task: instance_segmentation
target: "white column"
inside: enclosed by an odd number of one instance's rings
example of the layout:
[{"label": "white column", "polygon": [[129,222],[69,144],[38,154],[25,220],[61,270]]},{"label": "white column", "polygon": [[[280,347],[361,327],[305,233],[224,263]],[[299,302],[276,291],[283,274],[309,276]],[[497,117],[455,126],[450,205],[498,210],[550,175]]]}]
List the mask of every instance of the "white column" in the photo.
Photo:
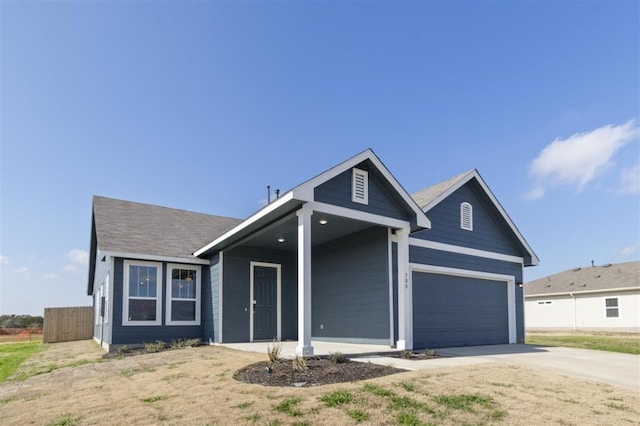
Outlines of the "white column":
[{"label": "white column", "polygon": [[296,349],[297,354],[303,356],[313,356],[313,348],[311,345],[311,218],[313,211],[307,207],[304,207],[297,212],[298,220],[298,345]]},{"label": "white column", "polygon": [[408,229],[396,230],[398,248],[397,252],[398,262],[398,335],[397,348],[401,350],[408,350],[413,349],[413,334],[412,311],[412,296],[409,263],[409,233]]}]

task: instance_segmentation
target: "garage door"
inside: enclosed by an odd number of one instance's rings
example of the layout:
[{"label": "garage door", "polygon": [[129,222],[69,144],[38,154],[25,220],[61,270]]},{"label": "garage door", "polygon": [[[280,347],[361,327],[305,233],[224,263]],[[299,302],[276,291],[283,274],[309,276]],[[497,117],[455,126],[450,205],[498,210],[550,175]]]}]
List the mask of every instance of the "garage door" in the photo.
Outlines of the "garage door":
[{"label": "garage door", "polygon": [[431,348],[509,343],[508,306],[507,287],[506,282],[422,272],[413,272],[413,312],[414,348]]}]

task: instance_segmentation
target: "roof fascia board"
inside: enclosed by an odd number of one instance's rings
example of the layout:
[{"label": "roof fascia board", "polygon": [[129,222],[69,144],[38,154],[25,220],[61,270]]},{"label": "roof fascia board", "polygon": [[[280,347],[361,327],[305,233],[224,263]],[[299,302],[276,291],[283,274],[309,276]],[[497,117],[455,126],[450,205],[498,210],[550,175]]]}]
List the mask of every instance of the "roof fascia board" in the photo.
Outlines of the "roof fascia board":
[{"label": "roof fascia board", "polygon": [[314,201],[314,189],[318,186],[327,181],[352,168],[366,160],[370,160],[394,189],[399,194],[403,200],[412,210],[416,216],[416,223],[419,227],[426,228],[431,228],[431,223],[426,215],[413,199],[400,184],[370,148],[366,150],[326,171],[293,189],[295,199],[310,201]]},{"label": "roof fascia board", "polygon": [[318,202],[306,203],[306,205],[315,212],[319,212],[347,218],[379,225],[382,225],[398,229],[409,229],[410,225],[410,222],[375,214],[347,208],[325,203]]},{"label": "roof fascia board", "polygon": [[99,256],[113,257],[137,260],[144,260],[176,263],[187,264],[210,265],[209,259],[187,258],[174,257],[157,255],[135,253],[119,252],[109,251],[100,251]]},{"label": "roof fascia board", "polygon": [[594,294],[614,292],[623,292],[640,291],[640,286],[634,287],[623,287],[607,289],[588,290],[580,291],[567,292],[547,293],[537,294],[525,295],[525,299],[529,298],[546,297],[571,295],[575,295],[580,294],[580,295],[587,294]]},{"label": "roof fascia board", "polygon": [[433,208],[436,205],[474,178],[476,179],[484,191],[519,241],[530,255],[531,257],[531,262],[530,266],[535,266],[539,264],[539,259],[522,235],[504,209],[480,175],[477,170],[474,169],[464,176],[440,195],[425,206],[424,211],[426,212]]},{"label": "roof fascia board", "polygon": [[523,263],[523,258],[521,257],[483,250],[476,249],[460,246],[437,242],[411,237],[410,236],[409,241],[410,246],[420,247],[466,255],[503,261],[521,264]]},{"label": "roof fascia board", "polygon": [[273,212],[290,201],[294,199],[294,191],[289,191],[257,212],[253,215],[213,241],[205,246],[194,252],[194,256],[198,257],[204,254],[217,245],[253,224],[264,217]]}]

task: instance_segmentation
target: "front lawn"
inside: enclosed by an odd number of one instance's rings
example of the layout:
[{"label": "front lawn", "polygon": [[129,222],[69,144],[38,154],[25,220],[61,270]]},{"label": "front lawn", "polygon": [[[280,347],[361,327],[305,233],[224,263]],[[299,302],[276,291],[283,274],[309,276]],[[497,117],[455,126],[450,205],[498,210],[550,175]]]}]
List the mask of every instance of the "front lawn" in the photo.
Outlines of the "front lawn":
[{"label": "front lawn", "polygon": [[527,332],[526,339],[526,344],[550,346],[559,346],[599,350],[631,354],[640,354],[640,337],[638,334],[604,333],[570,332],[564,333],[540,333]]},{"label": "front lawn", "polygon": [[37,342],[29,342],[25,343],[6,343],[0,344],[0,384],[5,381],[17,370],[19,366],[31,356],[39,351],[41,347],[41,344]]}]

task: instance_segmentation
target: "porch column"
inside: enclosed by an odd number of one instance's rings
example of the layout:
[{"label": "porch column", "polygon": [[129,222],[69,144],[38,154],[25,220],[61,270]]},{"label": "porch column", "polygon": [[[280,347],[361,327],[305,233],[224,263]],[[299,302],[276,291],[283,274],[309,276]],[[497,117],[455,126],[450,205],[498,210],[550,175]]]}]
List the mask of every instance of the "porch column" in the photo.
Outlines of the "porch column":
[{"label": "porch column", "polygon": [[413,340],[412,297],[409,263],[409,229],[402,229],[395,232],[397,236],[398,276],[398,335],[397,348],[401,350],[408,350],[413,349]]},{"label": "porch column", "polygon": [[313,356],[313,348],[311,345],[311,242],[311,217],[313,212],[310,208],[305,206],[297,212],[298,222],[298,329],[298,345],[296,349],[297,354],[303,356]]}]

